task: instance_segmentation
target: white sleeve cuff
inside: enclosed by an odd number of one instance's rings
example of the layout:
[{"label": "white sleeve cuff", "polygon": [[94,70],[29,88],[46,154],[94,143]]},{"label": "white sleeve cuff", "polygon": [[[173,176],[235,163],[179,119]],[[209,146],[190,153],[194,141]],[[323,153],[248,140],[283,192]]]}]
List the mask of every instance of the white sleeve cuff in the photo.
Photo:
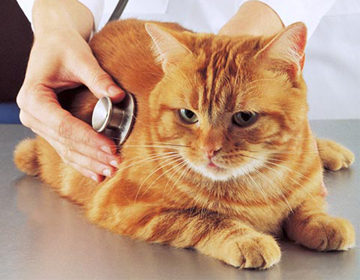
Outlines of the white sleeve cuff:
[{"label": "white sleeve cuff", "polygon": [[36,0],[17,0],[18,3],[20,7],[23,11],[26,16],[31,23],[32,15],[32,8],[35,1]]}]

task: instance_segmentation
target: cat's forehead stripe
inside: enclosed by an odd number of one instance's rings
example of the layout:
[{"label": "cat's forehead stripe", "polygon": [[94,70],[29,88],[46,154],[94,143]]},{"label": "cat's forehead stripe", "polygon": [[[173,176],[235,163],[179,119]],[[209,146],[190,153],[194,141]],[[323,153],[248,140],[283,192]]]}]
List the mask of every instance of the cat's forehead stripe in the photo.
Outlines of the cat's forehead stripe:
[{"label": "cat's forehead stripe", "polygon": [[202,80],[203,84],[203,91],[199,98],[199,108],[200,108],[207,112],[210,119],[214,117],[214,113],[222,112],[226,109],[232,109],[234,101],[231,95],[232,88],[231,79],[234,79],[235,74],[233,69],[237,69],[235,61],[236,54],[228,45],[227,48],[221,50],[207,55],[203,68],[200,69],[198,73]]}]

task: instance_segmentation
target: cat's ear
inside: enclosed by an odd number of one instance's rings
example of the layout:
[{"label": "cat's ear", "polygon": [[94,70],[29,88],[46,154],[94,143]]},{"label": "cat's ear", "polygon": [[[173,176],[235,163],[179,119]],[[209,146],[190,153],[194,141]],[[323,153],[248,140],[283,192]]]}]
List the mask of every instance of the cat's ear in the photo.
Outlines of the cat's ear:
[{"label": "cat's ear", "polygon": [[182,44],[174,37],[160,27],[155,24],[147,23],[145,25],[146,30],[152,39],[154,43],[154,51],[158,61],[160,62],[165,73],[169,66],[175,65],[183,59],[187,55],[191,54],[191,51],[187,47]]},{"label": "cat's ear", "polygon": [[294,77],[300,74],[302,70],[305,58],[305,54],[304,54],[307,36],[307,29],[304,23],[298,22],[291,25],[286,28],[276,36],[262,49],[258,53],[255,57],[262,59],[264,63],[270,67],[275,68],[280,68],[288,73],[290,76]]}]

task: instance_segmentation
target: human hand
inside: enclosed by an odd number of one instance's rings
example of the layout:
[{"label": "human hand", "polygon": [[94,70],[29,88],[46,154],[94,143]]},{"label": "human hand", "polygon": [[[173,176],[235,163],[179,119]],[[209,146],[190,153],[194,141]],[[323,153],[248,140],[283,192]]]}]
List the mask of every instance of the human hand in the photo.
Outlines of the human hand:
[{"label": "human hand", "polygon": [[86,85],[97,98],[108,96],[115,102],[123,99],[124,93],[114,82],[109,75],[104,72],[99,65],[86,41],[78,30],[64,26],[53,28],[48,32],[41,28],[42,32],[36,33],[35,25],[35,41],[31,52],[25,79],[17,98],[17,102],[20,108],[20,119],[22,123],[44,138],[52,145],[62,158],[64,162],[72,166],[84,175],[98,182],[102,180],[104,176],[112,176],[119,161],[113,141],[95,132],[89,125],[74,117],[68,112],[62,109],[57,100],[57,93],[63,90],[76,87],[82,84]]},{"label": "human hand", "polygon": [[236,14],[220,29],[219,34],[220,35],[238,36],[241,35],[264,36],[271,36],[276,34],[281,31],[284,27],[282,21],[275,11],[267,5],[259,1],[248,1],[241,5]]}]

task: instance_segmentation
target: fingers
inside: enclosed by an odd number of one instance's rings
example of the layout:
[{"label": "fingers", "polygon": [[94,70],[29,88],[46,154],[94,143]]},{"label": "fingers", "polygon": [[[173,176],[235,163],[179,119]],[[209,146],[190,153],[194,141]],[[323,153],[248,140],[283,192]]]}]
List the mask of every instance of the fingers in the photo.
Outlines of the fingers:
[{"label": "fingers", "polygon": [[85,64],[79,73],[77,73],[81,82],[88,87],[93,94],[99,98],[106,96],[109,96],[114,103],[119,102],[125,97],[125,92],[120,88],[116,84],[113,80],[100,66],[94,57],[90,57],[86,60]]},{"label": "fingers", "polygon": [[[108,152],[110,154],[116,151],[115,146],[113,141],[95,132],[89,125],[74,117],[68,112],[61,108],[57,101],[54,93],[52,93],[47,89],[37,90],[36,94],[32,94],[32,98],[26,98],[26,105],[18,98],[18,103],[23,113],[28,113],[20,116],[23,124],[31,128],[39,123],[43,124],[46,130],[52,130],[59,138],[63,138],[63,142],[67,139],[74,141],[82,142],[85,145]],[[29,116],[32,116],[32,120]]]},{"label": "fingers", "polygon": [[84,176],[89,177],[98,182],[102,181],[103,176],[112,177],[115,172],[115,167],[110,167],[95,160],[87,157],[81,154],[74,150],[70,150],[67,145],[63,145],[59,142],[55,141],[49,137],[48,138],[45,134],[44,139],[46,140],[56,149],[61,157],[65,163],[70,165],[74,167],[84,175]]},{"label": "fingers", "polygon": [[[32,116],[21,110],[20,114],[20,118],[23,123],[28,126],[37,134],[44,138],[54,147],[64,160],[66,163],[76,163],[80,166],[92,172],[106,176],[112,176],[120,162],[120,158],[116,155],[110,154],[110,151],[107,152],[84,145],[81,141],[77,141],[67,138],[61,137],[55,132],[39,121]],[[89,126],[89,129],[92,133],[92,130]],[[115,143],[113,147],[115,148]]]},{"label": "fingers", "polygon": [[69,163],[70,167],[71,166],[79,172],[86,177],[91,178],[93,181],[98,182],[102,182],[104,179],[104,177],[94,173],[82,167],[75,163]]},{"label": "fingers", "polygon": [[85,176],[92,179],[97,182],[101,182],[104,178],[104,176],[108,177],[112,177],[116,171],[115,167],[110,167],[95,160],[91,158],[85,156],[79,153],[75,150],[71,150],[68,146],[56,141],[47,135],[41,135],[41,133],[35,129],[32,129],[35,133],[43,137],[58,153],[64,163],[70,165],[81,173]]}]

